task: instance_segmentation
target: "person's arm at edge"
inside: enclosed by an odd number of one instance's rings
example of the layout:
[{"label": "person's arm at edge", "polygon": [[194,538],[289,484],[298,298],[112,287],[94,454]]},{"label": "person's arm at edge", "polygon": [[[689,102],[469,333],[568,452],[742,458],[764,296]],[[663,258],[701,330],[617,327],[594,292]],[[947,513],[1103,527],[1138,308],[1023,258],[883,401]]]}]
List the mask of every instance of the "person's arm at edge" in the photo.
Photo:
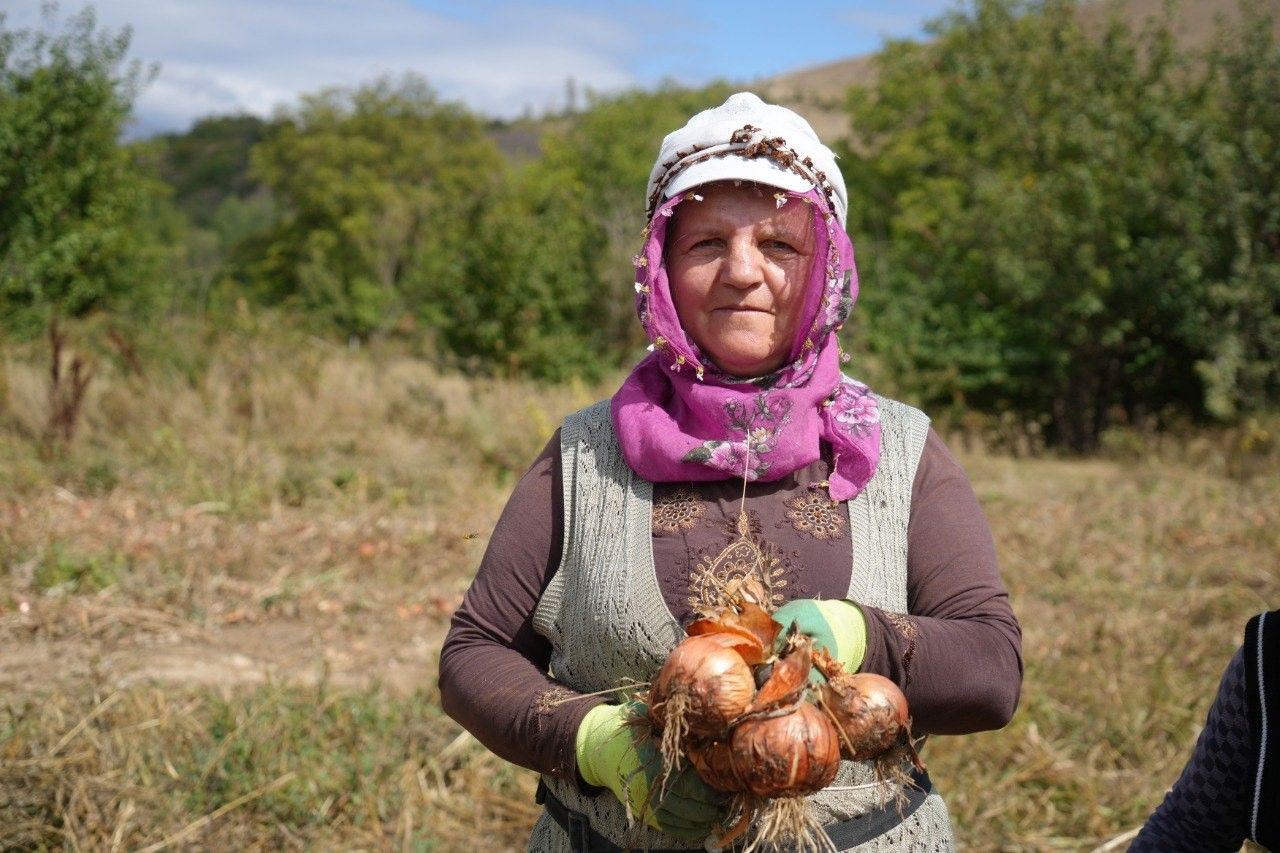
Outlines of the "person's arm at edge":
[{"label": "person's arm at edge", "polygon": [[1129,849],[1133,853],[1209,853],[1240,850],[1247,834],[1256,756],[1252,751],[1253,736],[1247,708],[1245,664],[1242,650],[1237,650],[1222,676],[1216,696],[1190,758],[1172,788],[1145,823]]}]

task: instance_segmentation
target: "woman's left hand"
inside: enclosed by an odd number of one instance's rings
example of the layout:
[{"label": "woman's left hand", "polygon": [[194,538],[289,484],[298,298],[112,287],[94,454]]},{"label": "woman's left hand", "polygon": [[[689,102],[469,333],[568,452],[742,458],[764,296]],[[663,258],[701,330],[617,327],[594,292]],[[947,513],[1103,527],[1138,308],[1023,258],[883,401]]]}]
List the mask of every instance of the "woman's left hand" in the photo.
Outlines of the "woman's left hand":
[{"label": "woman's left hand", "polygon": [[[810,636],[816,647],[824,649],[850,673],[857,671],[865,655],[867,640],[866,619],[858,605],[848,600],[795,599],[781,606],[773,615],[773,619],[784,627],[778,636],[778,643],[783,644],[793,624],[796,632]],[[821,680],[815,668],[810,675],[811,681]]]}]

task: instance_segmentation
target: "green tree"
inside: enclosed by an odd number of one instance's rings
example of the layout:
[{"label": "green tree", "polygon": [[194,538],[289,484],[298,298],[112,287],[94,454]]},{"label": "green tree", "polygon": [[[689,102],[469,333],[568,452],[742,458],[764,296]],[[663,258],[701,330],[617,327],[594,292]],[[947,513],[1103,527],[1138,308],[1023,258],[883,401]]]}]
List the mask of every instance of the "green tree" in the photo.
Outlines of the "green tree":
[{"label": "green tree", "polygon": [[394,85],[386,81],[354,91],[332,91],[307,99],[299,110],[283,117],[252,153],[253,172],[270,190],[283,216],[248,266],[250,279],[267,301],[292,302],[331,318],[346,332],[369,335],[407,313],[423,321],[446,356],[478,368],[553,378],[593,376],[634,356],[640,333],[632,315],[632,256],[638,248],[644,216],[644,186],[660,139],[695,110],[720,102],[725,90],[638,92],[591,99],[589,108],[543,136],[543,157],[514,166],[503,158],[478,119],[455,106],[440,103],[423,81],[410,78]]},{"label": "green tree", "polygon": [[273,198],[267,188],[249,174],[249,152],[266,135],[267,123],[251,115],[213,116],[198,120],[187,132],[160,135],[130,144],[140,163],[163,180],[170,190],[172,203],[159,210],[151,229],[165,237],[170,250],[166,272],[171,288],[170,311],[176,314],[203,315],[217,296],[239,298],[243,293],[230,278],[240,262],[253,258],[261,249],[262,237],[278,222]]},{"label": "green tree", "polygon": [[424,314],[448,351],[464,359],[478,359],[498,370],[558,380],[574,376],[594,377],[618,361],[617,346],[599,320],[602,313],[595,268],[598,249],[595,229],[577,185],[570,180],[561,180],[541,169],[529,167],[510,173],[501,188],[496,188],[477,214],[459,248],[460,268],[468,283],[451,296],[442,293],[427,302]]},{"label": "green tree", "polygon": [[426,313],[448,351],[508,370],[557,380],[570,376],[594,376],[632,360],[640,350],[641,333],[633,312],[633,256],[640,246],[644,217],[644,188],[661,138],[695,111],[720,103],[728,93],[722,86],[693,91],[666,87],[656,92],[629,92],[611,96],[589,95],[586,108],[543,135],[543,157],[511,169],[471,222],[459,256],[469,286],[426,300]]},{"label": "green tree", "polygon": [[[1206,118],[1221,92],[1174,48],[1167,24],[1156,22],[1136,34],[1116,19],[1099,35],[1087,34],[1067,0],[980,0],[938,21],[931,44],[894,43],[882,55],[878,88],[853,92],[849,111],[858,139],[846,160],[867,293],[868,343],[913,394],[933,406],[969,408],[1019,418],[1028,431],[1044,429],[1048,441],[1087,451],[1115,418],[1143,422],[1173,411],[1201,413],[1206,402],[1206,353],[1213,351],[1225,323],[1209,323],[1215,285],[1209,266],[1237,263],[1241,256],[1214,233],[1240,229],[1263,213],[1257,204],[1233,218],[1220,215],[1221,193],[1208,192],[1219,176],[1240,155],[1239,136]],[[1247,73],[1255,90],[1242,96],[1262,111],[1264,79],[1256,69]],[[1247,189],[1222,187],[1241,202]],[[1242,106],[1219,103],[1234,115]],[[1255,318],[1262,301],[1250,299]]]},{"label": "green tree", "polygon": [[130,114],[132,100],[149,73],[136,62],[125,62],[130,34],[99,31],[91,9],[67,20],[60,32],[51,12],[43,30],[10,30],[0,15],[0,328],[25,337],[39,332],[52,314],[75,316],[97,309],[115,309],[142,316],[161,304],[162,284],[158,276],[163,250],[143,225],[161,203],[162,187],[141,170],[119,140]]},{"label": "green tree", "polygon": [[173,188],[173,202],[195,226],[210,227],[225,202],[232,199],[242,202],[260,194],[261,185],[249,175],[249,151],[267,134],[268,122],[251,115],[207,116],[199,120],[186,132],[165,134],[152,138],[142,145],[160,177]]},{"label": "green tree", "polygon": [[305,98],[300,108],[281,117],[263,142],[252,150],[252,174],[269,187],[281,211],[281,221],[266,240],[263,255],[252,265],[251,278],[262,299],[295,304],[332,321],[345,332],[363,336],[387,327],[406,312],[431,311],[427,306],[465,294],[469,284],[460,251],[486,200],[503,179],[503,161],[477,118],[456,105],[440,102],[423,80],[410,76],[398,82],[385,80],[354,90],[330,90]]},{"label": "green tree", "polygon": [[1207,116],[1210,132],[1204,155],[1208,165],[1196,190],[1207,210],[1205,232],[1211,245],[1204,267],[1208,297],[1201,321],[1206,329],[1206,348],[1196,366],[1206,390],[1205,403],[1210,414],[1224,418],[1280,403],[1280,70],[1280,45],[1275,36],[1275,21],[1258,5],[1245,5],[1238,25],[1223,32],[1210,55],[1207,87],[1212,96]]}]

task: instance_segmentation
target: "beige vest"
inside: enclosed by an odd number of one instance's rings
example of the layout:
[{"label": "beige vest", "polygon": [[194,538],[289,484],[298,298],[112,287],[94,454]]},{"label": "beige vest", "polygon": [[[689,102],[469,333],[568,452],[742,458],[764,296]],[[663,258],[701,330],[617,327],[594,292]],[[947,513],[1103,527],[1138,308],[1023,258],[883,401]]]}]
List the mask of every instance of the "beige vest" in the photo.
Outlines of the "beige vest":
[{"label": "beige vest", "polygon": [[[534,615],[534,628],[552,644],[551,670],[556,679],[577,691],[592,692],[650,679],[685,633],[662,598],[653,562],[651,532],[652,484],[634,474],[621,456],[606,400],[566,417],[560,433],[565,515],[562,563],[541,597]],[[869,485],[848,505],[854,565],[847,597],[885,611],[907,611],[907,532],[914,476],[930,423],[925,415],[909,406],[877,396],[881,415],[882,451],[879,466]],[[584,798],[573,783],[545,777],[544,784],[570,809],[586,816],[594,830],[623,848],[702,849],[701,845],[673,838],[640,823],[628,824],[623,806],[611,794]],[[846,820],[877,806],[883,794],[869,764],[845,761],[831,786],[807,799],[814,816],[824,824]],[[904,850],[943,851],[954,849],[944,801],[933,793],[911,817],[883,836],[853,849],[860,851]],[[530,851],[569,853],[567,834],[544,812],[528,842]]]}]

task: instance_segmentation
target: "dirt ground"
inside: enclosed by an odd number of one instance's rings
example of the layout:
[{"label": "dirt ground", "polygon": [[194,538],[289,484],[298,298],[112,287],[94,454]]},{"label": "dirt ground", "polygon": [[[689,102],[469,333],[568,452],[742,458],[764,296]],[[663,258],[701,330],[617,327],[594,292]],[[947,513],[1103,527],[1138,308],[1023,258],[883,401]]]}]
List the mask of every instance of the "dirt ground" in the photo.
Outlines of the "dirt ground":
[{"label": "dirt ground", "polygon": [[[237,687],[276,683],[312,685],[324,679],[337,688],[364,689],[378,685],[397,693],[409,693],[433,678],[448,615],[437,613],[368,614],[359,623],[321,612],[308,617],[269,618],[208,628],[78,603],[55,605],[36,603],[38,610],[9,617],[10,625],[50,620],[83,626],[81,630],[50,638],[39,632],[23,642],[0,646],[0,691],[7,695],[45,690],[87,680],[117,689],[144,683]],[[133,630],[113,630],[107,639],[94,636],[96,620],[124,620],[133,619]]]}]

